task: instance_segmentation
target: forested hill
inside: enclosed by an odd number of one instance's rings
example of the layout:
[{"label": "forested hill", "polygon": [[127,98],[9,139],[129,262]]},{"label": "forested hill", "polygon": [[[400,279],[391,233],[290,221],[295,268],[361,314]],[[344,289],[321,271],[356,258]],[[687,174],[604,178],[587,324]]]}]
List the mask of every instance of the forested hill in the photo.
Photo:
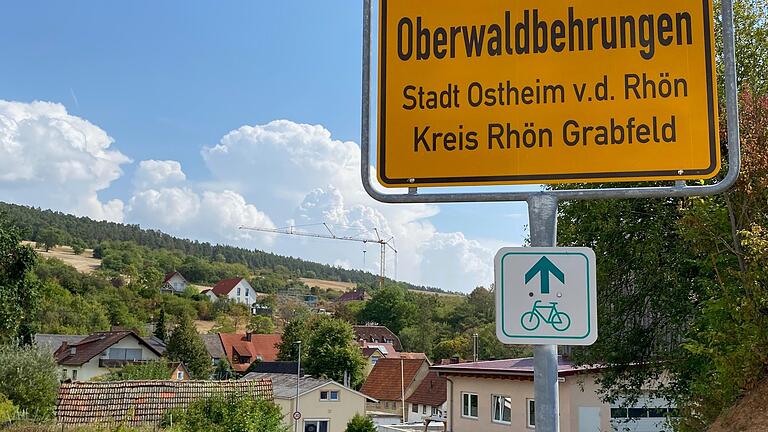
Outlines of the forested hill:
[{"label": "forested hill", "polygon": [[[223,245],[213,245],[209,243],[174,237],[159,231],[143,229],[139,226],[102,221],[95,221],[89,218],[75,216],[53,211],[0,202],[0,213],[9,221],[21,229],[25,239],[38,242],[38,233],[44,228],[49,227],[61,230],[74,239],[80,240],[93,249],[103,241],[129,241],[153,249],[179,250],[185,254],[213,260],[224,258],[226,262],[244,264],[253,269],[273,269],[278,266],[283,266],[300,276],[373,285],[378,283],[378,276],[368,272],[345,269],[261,251]],[[436,292],[444,292],[440,289],[403,284],[408,288]]]}]

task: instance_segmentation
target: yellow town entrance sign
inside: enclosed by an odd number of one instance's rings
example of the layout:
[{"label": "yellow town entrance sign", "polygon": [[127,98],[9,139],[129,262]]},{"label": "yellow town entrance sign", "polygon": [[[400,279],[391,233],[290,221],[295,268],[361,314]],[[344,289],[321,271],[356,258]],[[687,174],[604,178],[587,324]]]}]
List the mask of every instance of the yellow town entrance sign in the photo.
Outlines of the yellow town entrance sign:
[{"label": "yellow town entrance sign", "polygon": [[654,0],[635,2],[600,0],[505,1],[501,0],[380,0],[378,143],[377,170],[380,183],[386,187],[704,179],[715,176],[720,168],[716,83],[714,61],[712,2],[708,0]]}]

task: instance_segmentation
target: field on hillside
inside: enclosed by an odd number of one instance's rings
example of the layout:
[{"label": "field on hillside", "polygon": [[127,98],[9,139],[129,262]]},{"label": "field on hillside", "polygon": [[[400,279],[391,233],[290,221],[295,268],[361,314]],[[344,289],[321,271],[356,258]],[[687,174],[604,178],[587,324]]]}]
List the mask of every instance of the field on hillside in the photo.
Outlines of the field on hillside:
[{"label": "field on hillside", "polygon": [[355,283],[346,282],[330,281],[318,279],[300,278],[299,280],[309,287],[313,287],[316,286],[322,289],[328,289],[341,292],[346,292],[355,289],[356,285]]},{"label": "field on hillside", "polygon": [[[92,258],[93,250],[91,249],[85,249],[82,255],[75,255],[70,246],[59,246],[47,252],[43,249],[35,249],[39,255],[48,258],[56,258],[73,267],[83,273],[90,273],[99,268],[101,264],[101,260]],[[35,247],[35,242],[23,241],[23,244]]]}]

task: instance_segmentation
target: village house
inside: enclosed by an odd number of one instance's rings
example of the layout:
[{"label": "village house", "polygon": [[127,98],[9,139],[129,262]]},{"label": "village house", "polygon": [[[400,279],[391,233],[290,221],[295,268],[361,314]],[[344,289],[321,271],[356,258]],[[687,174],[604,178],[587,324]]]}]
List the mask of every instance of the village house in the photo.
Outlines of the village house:
[{"label": "village house", "polygon": [[109,373],[111,369],[119,368],[128,364],[159,360],[162,355],[162,351],[152,345],[132,331],[112,331],[94,333],[76,342],[63,341],[53,354],[56,361],[59,366],[61,380],[84,381]]},{"label": "village house", "polygon": [[[377,402],[361,393],[327,378],[315,378],[308,376],[302,376],[299,381],[299,409],[302,415],[299,426],[299,431],[332,432],[345,432],[348,422],[357,414],[366,415],[366,401]],[[294,374],[253,372],[246,375],[243,380],[271,380],[273,388],[275,402],[281,409],[284,415],[286,425],[292,428],[294,424],[292,413],[296,412],[297,375],[294,370]]]},{"label": "village house", "polygon": [[228,299],[235,302],[247,305],[253,315],[257,313],[253,305],[257,300],[257,295],[255,291],[247,280],[243,278],[232,278],[219,281],[210,291],[206,290],[203,294],[208,296],[213,301],[220,299]]},{"label": "village house", "polygon": [[391,344],[395,352],[396,351],[402,351],[402,346],[398,337],[390,330],[387,327],[378,325],[355,325],[353,328],[357,340],[361,347],[365,346],[366,343],[380,343]]},{"label": "village house", "polygon": [[222,344],[219,334],[202,334],[201,337],[208,353],[211,358],[211,362],[214,366],[222,359],[226,359],[227,357]]},{"label": "village house", "polygon": [[168,292],[180,294],[185,292],[188,286],[187,280],[178,271],[174,271],[165,275],[161,288],[161,292]]},{"label": "village house", "polygon": [[377,402],[368,402],[367,411],[375,420],[380,413],[390,417],[392,413],[400,416],[401,421],[405,421],[407,417],[404,406],[405,401],[415,392],[419,385],[429,372],[429,363],[426,359],[386,358],[380,358],[371,371],[362,387],[361,392]]},{"label": "village house", "polygon": [[367,377],[370,372],[381,357],[382,358],[389,358],[398,359],[400,358],[428,360],[426,354],[422,353],[402,352],[398,352],[391,343],[378,343],[362,342],[361,340],[360,344],[362,353],[367,362],[364,371],[364,376]]},{"label": "village house", "polygon": [[407,407],[407,423],[423,423],[425,418],[443,418],[447,413],[447,378],[439,376],[436,371],[430,371],[418,385],[415,391],[406,399]]},{"label": "village house", "polygon": [[[432,366],[431,370],[447,380],[447,412],[448,430],[452,432],[529,432],[535,428],[535,407],[533,377],[533,358],[525,358]],[[669,429],[667,417],[674,414],[675,410],[665,401],[647,397],[629,406],[623,406],[620,401],[613,405],[601,402],[596,381],[600,373],[600,367],[577,367],[561,356],[558,369],[559,381],[560,426],[561,432],[586,432],[620,430],[625,427],[634,432],[660,432]]]},{"label": "village house", "polygon": [[244,373],[254,361],[263,362],[272,362],[277,360],[278,350],[276,346],[281,340],[281,334],[261,334],[247,333],[243,334],[233,333],[219,333],[219,337],[226,356],[235,371],[240,373]]},{"label": "village house", "polygon": [[336,304],[343,303],[353,301],[364,301],[366,298],[365,290],[362,288],[358,288],[352,291],[346,292],[336,299]]}]

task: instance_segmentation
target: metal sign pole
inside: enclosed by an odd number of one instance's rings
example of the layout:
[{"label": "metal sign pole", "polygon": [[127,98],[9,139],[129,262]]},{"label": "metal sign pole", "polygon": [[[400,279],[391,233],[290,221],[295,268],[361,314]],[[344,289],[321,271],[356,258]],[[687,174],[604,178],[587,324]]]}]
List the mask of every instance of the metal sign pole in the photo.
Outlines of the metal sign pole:
[{"label": "metal sign pole", "polygon": [[[535,345],[534,350],[534,378],[535,424],[537,432],[559,432],[559,402],[557,345]],[[558,201],[555,196],[543,194],[531,195],[528,201],[528,205],[531,247],[556,247],[557,227],[557,209]]]}]

